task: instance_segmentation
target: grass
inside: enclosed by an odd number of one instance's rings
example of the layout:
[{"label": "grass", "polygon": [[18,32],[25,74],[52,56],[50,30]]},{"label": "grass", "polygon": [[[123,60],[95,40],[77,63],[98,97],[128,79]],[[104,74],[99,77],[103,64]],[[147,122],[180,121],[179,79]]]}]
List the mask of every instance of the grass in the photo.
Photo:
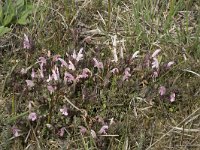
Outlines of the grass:
[{"label": "grass", "polygon": [[[192,0],[153,0],[149,2],[141,0],[129,0],[125,1],[113,0],[104,1],[98,0],[82,1],[84,0],[70,1],[36,0],[32,2],[35,7],[34,13],[30,17],[31,23],[25,26],[13,26],[12,31],[0,38],[0,96],[1,113],[0,118],[0,149],[122,149],[126,150],[131,149],[143,150],[158,149],[199,149],[199,145],[200,81],[199,74],[200,67],[199,63],[200,53],[199,41],[200,27],[199,16],[200,2]],[[88,79],[70,84],[64,84],[60,81],[52,83],[56,90],[52,94],[46,89],[47,83],[40,79],[33,79],[35,84],[33,88],[27,88],[26,80],[31,78],[31,68],[36,70],[40,67],[36,62],[40,56],[47,58],[47,64],[45,72],[45,79],[51,71],[55,64],[61,66],[53,61],[53,56],[59,53],[64,60],[73,60],[67,57],[66,53],[71,55],[74,49],[78,52],[80,48],[84,49],[84,59],[77,63],[73,61],[77,71],[68,71],[74,75],[80,74],[83,68],[89,68],[92,74]],[[151,54],[158,49],[162,49],[157,58],[160,64],[158,77],[152,77],[155,70],[151,68],[152,59]],[[30,50],[23,48],[23,33],[30,36],[34,44]],[[122,81],[124,70],[129,66],[131,75],[128,81]],[[102,62],[104,66],[102,70],[94,67],[93,57]],[[27,120],[30,111],[36,112],[38,117],[36,121]],[[160,96],[158,90],[160,86],[165,86],[167,90],[165,96]],[[105,123],[109,127],[106,135],[98,132]],[[12,131],[13,125],[19,129],[20,137],[14,137]],[[68,109],[68,116],[64,116],[59,110],[65,105]],[[109,71],[116,67],[120,71],[113,76]],[[175,102],[170,102],[170,93],[176,93]],[[87,128],[86,134],[80,134],[80,126]],[[29,68],[28,74],[21,74],[21,68]],[[171,61],[176,62],[167,70],[166,64]],[[117,62],[112,62],[114,52],[117,52]],[[138,57],[131,60],[132,55],[139,50]],[[60,66],[59,70],[62,77],[65,70]],[[91,129],[96,132],[96,139],[91,134]],[[47,57],[47,51],[51,51],[52,57]],[[64,130],[64,135],[60,136],[62,126]],[[31,109],[29,104],[32,100]],[[114,123],[110,125],[112,119]]]}]

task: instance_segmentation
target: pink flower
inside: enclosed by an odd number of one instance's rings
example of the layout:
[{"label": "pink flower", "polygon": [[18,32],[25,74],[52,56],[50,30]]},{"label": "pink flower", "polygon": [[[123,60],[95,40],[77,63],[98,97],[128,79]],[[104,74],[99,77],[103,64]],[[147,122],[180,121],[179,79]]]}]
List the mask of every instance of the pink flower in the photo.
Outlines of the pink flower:
[{"label": "pink flower", "polygon": [[31,76],[33,80],[36,76],[35,73],[34,68],[32,68],[32,71]]},{"label": "pink flower", "polygon": [[162,49],[159,49],[155,50],[153,54],[152,53],[152,58],[155,58],[161,50]]},{"label": "pink flower", "polygon": [[12,129],[12,132],[14,136],[15,137],[21,136],[19,134],[19,131],[22,131],[20,130],[15,126],[14,126],[10,129]]},{"label": "pink flower", "polygon": [[175,96],[176,96],[174,92],[173,91],[170,95],[170,102],[174,102],[175,100]]},{"label": "pink flower", "polygon": [[51,95],[55,90],[57,89],[53,87],[54,86],[48,85],[47,88]]},{"label": "pink flower", "polygon": [[96,132],[93,130],[91,130],[91,135],[94,139],[97,138]]},{"label": "pink flower", "polygon": [[42,65],[45,64],[46,64],[46,58],[42,57],[39,57],[39,61]]},{"label": "pink flower", "polygon": [[25,33],[24,35],[23,48],[26,49],[31,49],[31,45],[28,37]]},{"label": "pink flower", "polygon": [[88,131],[87,130],[85,127],[81,126],[79,126],[80,130],[80,133],[84,134]]},{"label": "pink flower", "polygon": [[67,63],[64,59],[60,58],[57,59],[61,62],[61,66],[66,66],[64,67],[68,68],[68,64]]},{"label": "pink flower", "polygon": [[75,81],[75,79],[73,75],[67,72],[65,72],[64,77],[64,82],[67,83],[67,82],[71,83]]},{"label": "pink flower", "polygon": [[66,106],[64,105],[62,109],[60,109],[60,111],[64,116],[68,116],[68,110]]},{"label": "pink flower", "polygon": [[66,127],[62,127],[59,132],[60,137],[63,137],[64,136],[65,128]]},{"label": "pink flower", "polygon": [[152,76],[154,77],[152,78],[157,78],[159,74],[158,75],[158,71],[154,71]]},{"label": "pink flower", "polygon": [[31,80],[26,80],[27,85],[30,89],[31,88],[35,85],[33,81]]},{"label": "pink flower", "polygon": [[52,68],[52,76],[55,81],[56,81],[60,78],[60,74],[57,66],[55,65],[53,70]]},{"label": "pink flower", "polygon": [[93,58],[94,62],[94,67],[97,67],[99,69],[103,69],[103,63],[98,61],[96,58]]},{"label": "pink flower", "polygon": [[159,89],[159,93],[161,96],[165,95],[166,92],[166,88],[163,86],[162,85]]},{"label": "pink flower", "polygon": [[152,67],[152,69],[156,68],[157,70],[159,67],[159,63],[157,58],[153,58]]},{"label": "pink flower", "polygon": [[35,112],[33,112],[29,114],[28,118],[29,120],[34,121],[37,119],[37,116]]},{"label": "pink flower", "polygon": [[119,73],[119,72],[118,68],[113,68],[110,72],[114,74]]},{"label": "pink flower", "polygon": [[167,68],[170,68],[175,62],[174,61],[170,61],[169,63],[168,61]]},{"label": "pink flower", "polygon": [[69,66],[68,67],[69,69],[74,71],[75,70],[76,70],[74,65],[69,59]]},{"label": "pink flower", "polygon": [[129,77],[131,77],[130,70],[129,66],[128,68],[126,68],[124,72],[123,81],[128,80]]},{"label": "pink flower", "polygon": [[42,57],[39,57],[39,64],[40,62],[39,66],[40,64],[40,69],[39,70],[41,78],[44,78],[44,72],[42,71],[44,71],[43,67],[45,63],[46,65],[46,58]]},{"label": "pink flower", "polygon": [[90,73],[91,76],[92,72],[87,68],[84,68],[82,72],[82,74],[78,75],[77,79],[86,78],[88,78]]},{"label": "pink flower", "polygon": [[103,125],[105,126],[102,126],[98,133],[101,134],[108,134],[106,132],[108,129],[108,125]]},{"label": "pink flower", "polygon": [[83,59],[83,53],[82,55],[83,49],[82,47],[78,53],[77,55],[74,49],[74,51],[72,57],[78,62]]},{"label": "pink flower", "polygon": [[84,76],[88,76],[88,74],[92,75],[92,73],[88,68],[84,68],[82,74]]}]

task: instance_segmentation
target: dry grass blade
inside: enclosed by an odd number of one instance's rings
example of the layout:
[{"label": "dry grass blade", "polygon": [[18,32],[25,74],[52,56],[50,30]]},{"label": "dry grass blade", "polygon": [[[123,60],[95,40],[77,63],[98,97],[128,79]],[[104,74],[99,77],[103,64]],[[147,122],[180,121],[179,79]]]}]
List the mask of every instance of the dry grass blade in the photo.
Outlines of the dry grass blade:
[{"label": "dry grass blade", "polygon": [[163,135],[157,140],[146,149],[147,150],[151,149],[151,148],[157,144],[159,142],[166,136],[170,133],[176,128],[182,124],[186,121],[196,113],[200,110],[200,108],[197,109],[192,113],[189,115],[183,120],[179,123],[178,123],[176,127],[174,127],[167,132]]},{"label": "dry grass blade", "polygon": [[198,76],[199,78],[200,76],[200,74],[197,73],[191,70],[185,69],[183,69],[183,71],[191,73]]}]

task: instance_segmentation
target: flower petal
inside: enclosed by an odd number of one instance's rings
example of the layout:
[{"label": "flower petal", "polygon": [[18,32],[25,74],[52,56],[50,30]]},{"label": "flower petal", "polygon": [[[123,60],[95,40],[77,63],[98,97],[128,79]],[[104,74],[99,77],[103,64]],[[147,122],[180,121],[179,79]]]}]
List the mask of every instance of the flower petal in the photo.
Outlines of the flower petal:
[{"label": "flower petal", "polygon": [[28,118],[29,120],[34,121],[37,119],[37,116],[35,112],[33,112],[29,114]]},{"label": "flower petal", "polygon": [[152,58],[155,58],[161,50],[162,49],[159,49],[155,50],[153,54],[152,53]]},{"label": "flower petal", "polygon": [[31,80],[26,80],[27,86],[31,88],[32,87],[35,85],[33,81]]},{"label": "flower petal", "polygon": [[102,126],[98,133],[101,134],[108,134],[106,132],[108,129],[108,125],[103,125],[105,126]]}]

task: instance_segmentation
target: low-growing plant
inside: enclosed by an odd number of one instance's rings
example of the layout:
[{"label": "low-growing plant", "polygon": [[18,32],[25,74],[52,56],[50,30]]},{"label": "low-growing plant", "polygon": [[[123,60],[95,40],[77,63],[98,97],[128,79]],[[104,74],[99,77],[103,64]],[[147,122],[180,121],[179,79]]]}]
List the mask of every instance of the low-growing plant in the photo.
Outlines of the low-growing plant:
[{"label": "low-growing plant", "polygon": [[29,22],[28,17],[32,12],[33,10],[33,5],[27,0],[6,0],[5,2],[1,2],[0,5],[0,37],[11,30],[10,26],[14,24],[26,25]]}]

